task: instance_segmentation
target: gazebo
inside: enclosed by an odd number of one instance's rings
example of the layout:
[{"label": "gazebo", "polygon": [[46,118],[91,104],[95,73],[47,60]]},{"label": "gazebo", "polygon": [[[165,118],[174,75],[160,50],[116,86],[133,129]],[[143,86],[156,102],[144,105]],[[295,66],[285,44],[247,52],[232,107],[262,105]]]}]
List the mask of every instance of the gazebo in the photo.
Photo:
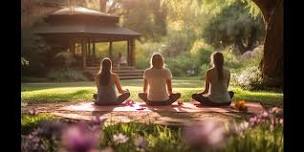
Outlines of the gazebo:
[{"label": "gazebo", "polygon": [[135,62],[135,55],[134,51],[135,45],[135,39],[139,37],[141,34],[126,28],[118,26],[119,17],[94,10],[82,7],[67,7],[54,12],[48,16],[45,20],[47,24],[36,28],[35,33],[41,35],[46,41],[53,49],[60,48],[69,51],[75,55],[81,56],[82,60],[82,66],[85,70],[87,66],[91,64],[96,65],[97,61],[96,54],[96,49],[95,44],[99,42],[109,42],[109,52],[108,56],[113,60],[112,47],[112,42],[119,41],[127,41],[127,62],[128,66],[134,66]]}]

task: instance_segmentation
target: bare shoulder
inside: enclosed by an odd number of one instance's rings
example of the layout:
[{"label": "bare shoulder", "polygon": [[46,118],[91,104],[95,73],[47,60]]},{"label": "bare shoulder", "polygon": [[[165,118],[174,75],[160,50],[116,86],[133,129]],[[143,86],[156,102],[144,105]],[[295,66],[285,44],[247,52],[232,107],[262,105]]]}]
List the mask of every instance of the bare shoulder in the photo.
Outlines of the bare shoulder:
[{"label": "bare shoulder", "polygon": [[111,74],[112,79],[116,80],[119,79],[119,78],[118,74],[114,73]]},{"label": "bare shoulder", "polygon": [[151,71],[151,68],[148,68],[143,71],[145,72]]},{"label": "bare shoulder", "polygon": [[209,68],[206,73],[209,74],[214,71],[215,68]]}]

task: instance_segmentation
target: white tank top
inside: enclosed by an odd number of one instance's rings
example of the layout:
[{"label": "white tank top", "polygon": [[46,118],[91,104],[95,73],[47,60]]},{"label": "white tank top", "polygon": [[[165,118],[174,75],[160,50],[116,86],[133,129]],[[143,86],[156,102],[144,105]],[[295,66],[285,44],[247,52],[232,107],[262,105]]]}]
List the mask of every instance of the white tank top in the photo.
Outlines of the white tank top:
[{"label": "white tank top", "polygon": [[209,90],[207,96],[210,100],[217,103],[221,103],[230,102],[231,99],[228,92],[228,88],[227,84],[229,80],[230,74],[229,70],[228,70],[224,68],[223,71],[223,80],[218,80],[218,75],[217,70],[218,69],[214,68],[210,70]]}]

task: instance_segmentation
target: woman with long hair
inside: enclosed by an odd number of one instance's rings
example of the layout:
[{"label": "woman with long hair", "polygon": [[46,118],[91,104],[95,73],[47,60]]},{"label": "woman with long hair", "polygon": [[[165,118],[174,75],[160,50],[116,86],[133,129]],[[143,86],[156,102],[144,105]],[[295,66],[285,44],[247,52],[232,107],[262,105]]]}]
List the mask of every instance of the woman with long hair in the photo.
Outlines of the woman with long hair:
[{"label": "woman with long hair", "polygon": [[211,68],[207,71],[205,83],[205,90],[202,92],[197,94],[193,94],[192,97],[194,100],[199,101],[202,105],[211,106],[222,106],[229,105],[231,104],[231,100],[234,94],[232,91],[227,91],[229,86],[230,78],[230,72],[228,69],[224,68],[224,58],[222,53],[217,51],[218,52],[214,52],[211,56],[211,60],[212,68]]},{"label": "woman with long hair", "polygon": [[[117,74],[112,72],[112,63],[110,59],[108,58],[104,58],[101,63],[99,72],[97,73],[96,78],[96,83],[98,92],[97,96],[94,96],[95,100],[96,98],[95,104],[98,105],[118,105],[122,103],[124,101],[129,98],[130,94],[128,90],[123,90],[121,86],[119,78]],[[115,88],[115,86],[121,95],[117,96]]]},{"label": "woman with long hair", "polygon": [[139,93],[139,97],[145,102],[149,105],[153,105],[157,106],[160,105],[170,105],[178,99],[180,98],[181,94],[179,93],[173,93],[172,90],[172,82],[171,84],[172,76],[170,70],[164,67],[164,59],[161,54],[157,53],[156,53],[152,55],[150,63],[151,67],[145,70],[143,75],[144,81],[144,85],[143,89],[144,93]]}]

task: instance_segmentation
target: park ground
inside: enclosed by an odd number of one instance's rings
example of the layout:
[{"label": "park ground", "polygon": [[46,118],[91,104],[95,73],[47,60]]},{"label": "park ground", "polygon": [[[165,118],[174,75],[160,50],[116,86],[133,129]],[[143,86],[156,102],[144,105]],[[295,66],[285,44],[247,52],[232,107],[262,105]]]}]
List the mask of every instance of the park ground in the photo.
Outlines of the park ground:
[{"label": "park ground", "polygon": [[[76,102],[91,101],[93,93],[96,93],[96,86],[94,81],[86,81],[82,82],[62,82],[54,83],[56,82],[44,83],[21,83],[21,98],[23,103],[47,103],[70,102]],[[234,86],[230,86],[229,90],[235,91],[234,101],[241,100],[245,100],[255,102],[262,102],[266,104],[275,104],[275,105],[283,103],[283,93],[275,91],[253,91],[245,90],[239,87]],[[202,80],[191,78],[179,78],[173,80],[173,92],[179,92],[182,94],[181,99],[185,102],[191,101],[191,94],[196,93],[202,90],[204,85]],[[141,102],[140,101],[137,94],[142,91],[142,87],[143,83],[142,80],[122,80],[121,83],[124,89],[129,89],[131,93],[131,99],[137,102]]]},{"label": "park ground", "polygon": [[[241,124],[252,123],[249,119],[251,117],[260,117],[251,114],[241,113],[201,113],[203,112],[191,113],[161,112],[79,112],[59,111],[58,108],[66,105],[70,105],[92,101],[92,94],[96,92],[95,82],[91,81],[86,81],[82,82],[55,82],[33,83],[21,83],[21,103],[22,107],[21,124],[21,129],[24,149],[33,149],[32,144],[36,141],[45,141],[38,148],[45,148],[49,151],[58,149],[60,144],[56,144],[57,141],[42,134],[37,135],[37,131],[51,132],[53,137],[57,134],[52,132],[53,128],[62,129],[65,124],[74,124],[83,120],[88,121],[97,116],[107,118],[107,121],[102,125],[101,134],[103,138],[100,142],[99,149],[109,149],[113,151],[125,151],[127,150],[138,151],[138,148],[142,148],[146,151],[193,151],[195,148],[185,142],[184,128],[183,124],[196,121],[202,121],[210,119],[220,121],[229,124],[236,122]],[[263,121],[260,125],[247,127],[241,130],[225,139],[226,147],[223,151],[231,152],[234,151],[248,151],[252,150],[259,151],[283,151],[283,143],[282,125],[277,125],[274,130],[269,128],[271,119],[277,120],[277,118],[268,117],[263,119],[267,120],[266,127]],[[283,103],[283,93],[276,91],[253,91],[245,90],[239,87],[232,86],[228,89],[236,92],[233,101],[245,100],[247,102],[261,102],[268,105],[281,107]],[[191,102],[191,94],[202,90],[203,81],[195,78],[178,78],[173,80],[173,90],[182,94],[181,100],[187,102]],[[131,99],[137,102],[141,102],[136,94],[142,91],[142,80],[122,80],[121,82],[124,89],[129,89],[131,93]],[[143,147],[138,146],[135,142],[139,137],[144,140],[142,141]],[[124,138],[123,143],[117,144],[116,140],[117,136]],[[58,127],[55,123],[59,121],[61,125]],[[210,132],[209,136],[217,136]],[[61,115],[53,115],[58,112]],[[44,122],[48,122],[46,127]],[[239,132],[243,133],[239,136]]]}]

